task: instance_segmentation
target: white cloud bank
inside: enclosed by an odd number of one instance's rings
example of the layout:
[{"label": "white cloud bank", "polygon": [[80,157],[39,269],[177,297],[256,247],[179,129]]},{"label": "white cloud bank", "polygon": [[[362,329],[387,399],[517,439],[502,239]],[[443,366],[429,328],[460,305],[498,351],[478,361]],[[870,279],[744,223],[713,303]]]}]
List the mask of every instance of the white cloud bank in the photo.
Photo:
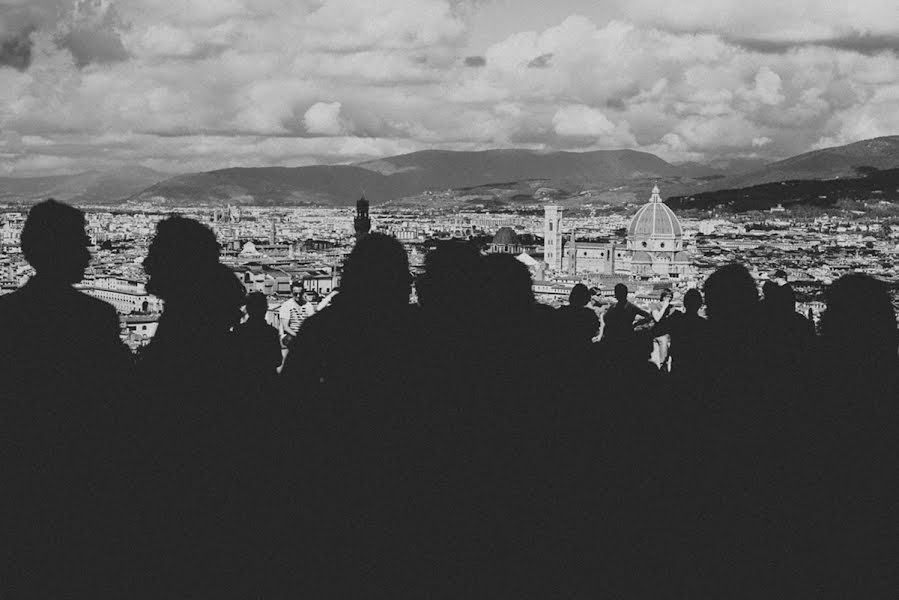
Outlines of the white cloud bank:
[{"label": "white cloud bank", "polygon": [[[831,3],[753,4],[697,0],[671,8],[646,0],[614,4],[617,17],[604,23],[576,14],[542,30],[518,32],[487,47],[477,69],[467,66],[466,33],[478,13],[463,0],[219,0],[102,0],[90,3],[67,0],[38,0],[0,5],[0,39],[26,32],[28,59],[0,67],[0,148],[6,172],[22,175],[101,168],[132,161],[171,171],[235,166],[349,161],[433,147],[467,149],[507,146],[568,149],[628,147],[652,151],[669,160],[702,160],[762,152],[776,159],[818,146],[899,132],[899,56],[893,51],[811,41],[899,36],[895,5],[874,0],[850,12]],[[91,47],[61,43],[69,31],[93,31],[105,44]],[[759,43],[783,40],[798,44],[766,49]]]}]

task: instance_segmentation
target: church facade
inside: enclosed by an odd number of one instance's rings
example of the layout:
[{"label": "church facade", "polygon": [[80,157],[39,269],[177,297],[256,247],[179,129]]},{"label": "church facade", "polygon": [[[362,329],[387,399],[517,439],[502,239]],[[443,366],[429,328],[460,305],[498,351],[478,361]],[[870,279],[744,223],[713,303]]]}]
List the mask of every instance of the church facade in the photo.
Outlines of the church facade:
[{"label": "church facade", "polygon": [[656,185],[648,202],[637,211],[628,228],[626,244],[583,242],[578,242],[573,230],[567,238],[562,231],[562,208],[557,206],[545,206],[544,233],[544,261],[548,270],[573,274],[582,273],[613,275],[629,275],[643,279],[658,278],[676,279],[686,275],[691,266],[690,255],[684,251],[682,228],[675,214],[661,199],[659,190]]}]

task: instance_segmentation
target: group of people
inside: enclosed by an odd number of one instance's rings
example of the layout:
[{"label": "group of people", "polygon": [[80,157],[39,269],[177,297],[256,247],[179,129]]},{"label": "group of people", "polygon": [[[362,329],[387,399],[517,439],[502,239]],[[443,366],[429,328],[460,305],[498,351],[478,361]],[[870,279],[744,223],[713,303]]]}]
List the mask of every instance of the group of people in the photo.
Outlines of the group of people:
[{"label": "group of people", "polygon": [[[49,200],[32,208],[22,234],[22,251],[37,273],[22,289],[0,298],[0,397],[7,531],[4,564],[20,566],[0,583],[11,596],[160,597],[729,597],[755,595],[806,597],[882,596],[899,590],[892,576],[897,550],[896,444],[899,343],[894,310],[883,283],[862,274],[846,275],[829,288],[818,334],[796,311],[789,286],[765,287],[763,300],[745,266],[724,266],[684,297],[684,312],[671,310],[668,297],[654,316],[629,303],[623,285],[600,325],[586,287],[576,286],[566,307],[555,310],[535,301],[529,270],[511,255],[484,255],[467,242],[444,242],[426,256],[423,272],[413,281],[403,245],[388,236],[372,233],[360,239],[346,260],[339,295],[281,307],[281,335],[265,322],[266,298],[250,294],[222,263],[214,233],[198,222],[175,215],[160,222],[146,258],[147,288],[166,302],[157,333],[136,361],[120,344],[115,310],[74,290],[89,261],[83,213]],[[649,362],[655,337],[670,335],[670,374]]]}]

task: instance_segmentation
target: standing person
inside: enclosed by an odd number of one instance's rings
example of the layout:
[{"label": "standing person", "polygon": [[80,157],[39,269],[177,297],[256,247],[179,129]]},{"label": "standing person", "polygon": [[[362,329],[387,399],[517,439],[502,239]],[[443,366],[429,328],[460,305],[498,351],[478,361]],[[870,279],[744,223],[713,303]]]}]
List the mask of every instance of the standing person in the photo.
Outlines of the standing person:
[{"label": "standing person", "polygon": [[239,324],[245,299],[245,288],[228,267],[219,262],[220,247],[213,232],[196,220],[175,216],[159,222],[143,266],[149,277],[146,289],[166,302],[157,332],[138,363],[138,378],[146,394],[141,460],[134,469],[141,473],[142,531],[136,544],[146,579],[134,581],[143,596],[166,597],[246,595],[263,584],[261,562],[266,560],[257,536],[265,536],[263,503],[271,496],[265,478],[273,436],[269,403],[259,402],[252,395],[259,385],[243,375],[231,329]]},{"label": "standing person", "polygon": [[690,289],[685,294],[683,300],[684,306],[684,312],[664,310],[664,314],[653,327],[652,331],[654,335],[670,335],[670,342],[668,353],[671,359],[671,371],[680,378],[688,380],[698,373],[700,362],[699,357],[704,348],[707,324],[705,318],[698,314],[703,304],[702,294],[696,289]]},{"label": "standing person", "polygon": [[21,289],[0,298],[0,449],[3,464],[2,515],[4,576],[0,577],[0,597],[121,597],[112,583],[123,574],[120,515],[129,507],[121,495],[123,469],[116,466],[126,447],[114,441],[122,438],[122,422],[129,397],[125,387],[130,358],[119,337],[119,321],[113,307],[78,291],[71,286],[82,280],[90,259],[83,211],[51,199],[35,205],[29,212],[21,236],[21,249],[36,273]]},{"label": "standing person", "polygon": [[583,284],[579,283],[575,285],[570,293],[568,305],[560,307],[556,310],[556,315],[567,341],[572,342],[582,347],[590,344],[598,332],[600,323],[595,311],[589,306],[592,300],[592,292]]},{"label": "standing person", "polygon": [[301,282],[292,282],[290,290],[290,298],[283,303],[278,310],[281,347],[285,350],[282,354],[286,354],[286,349],[289,347],[293,339],[297,336],[300,326],[305,318],[302,308],[304,301],[304,290]]},{"label": "standing person", "polygon": [[634,332],[634,322],[637,317],[642,317],[649,320],[653,316],[647,311],[636,306],[627,299],[629,291],[626,285],[619,283],[614,288],[614,294],[617,302],[604,313],[604,329],[603,338],[612,343],[617,343],[627,340]]},{"label": "standing person", "polygon": [[246,305],[247,321],[234,328],[234,339],[237,352],[241,359],[241,368],[254,380],[258,380],[266,391],[274,381],[277,371],[282,361],[278,331],[266,322],[265,317],[268,307],[265,295],[260,292],[253,292],[247,296]]},{"label": "standing person", "polygon": [[280,378],[287,398],[299,413],[296,438],[302,446],[287,478],[288,486],[295,485],[295,497],[304,497],[282,516],[282,526],[293,540],[303,539],[289,550],[307,552],[286,561],[308,565],[308,573],[298,573],[293,565],[290,572],[297,577],[295,595],[314,597],[356,597],[363,587],[369,593],[390,598],[409,588],[423,572],[418,563],[431,551],[417,552],[433,542],[422,529],[430,526],[420,515],[429,505],[420,480],[429,476],[431,465],[423,466],[423,451],[429,447],[421,438],[430,415],[421,406],[429,397],[420,391],[421,324],[409,302],[411,279],[406,251],[396,239],[373,232],[358,241],[345,262],[341,291],[329,308],[306,320],[288,354]]},{"label": "standing person", "polygon": [[[670,336],[667,334],[657,335],[654,330],[653,347],[653,362],[663,371],[669,371],[669,359]],[[659,310],[652,312],[652,316],[656,324],[670,314],[672,310],[671,303],[673,299],[673,293],[670,288],[666,288],[661,291],[660,298],[661,306]]]}]

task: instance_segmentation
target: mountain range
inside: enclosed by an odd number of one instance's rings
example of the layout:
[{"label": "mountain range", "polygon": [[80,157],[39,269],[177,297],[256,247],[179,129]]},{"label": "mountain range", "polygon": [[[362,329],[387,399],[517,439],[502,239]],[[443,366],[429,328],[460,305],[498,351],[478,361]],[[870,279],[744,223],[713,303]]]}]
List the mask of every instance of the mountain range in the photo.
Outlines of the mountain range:
[{"label": "mountain range", "polygon": [[285,167],[235,168],[171,176],[141,167],[126,168],[107,173],[91,172],[74,175],[36,178],[0,178],[0,200],[29,200],[51,197],[79,204],[151,203],[165,205],[220,204],[245,204],[274,206],[307,205],[348,206],[362,194],[375,204],[430,192],[494,186],[519,190],[503,200],[533,202],[531,191],[542,187],[556,192],[558,196],[571,196],[587,191],[614,200],[616,193],[642,198],[655,181],[662,186],[664,196],[694,197],[709,192],[739,189],[787,180],[825,180],[858,176],[860,168],[886,169],[899,168],[899,136],[888,136],[810,152],[769,164],[753,159],[699,163],[671,164],[652,154],[631,150],[611,150],[584,152],[543,152],[524,150],[490,150],[470,152],[429,150],[347,165],[321,165],[291,168]]},{"label": "mountain range", "polygon": [[146,188],[172,176],[141,166],[134,165],[121,168],[111,171],[91,171],[70,175],[16,178],[12,177],[0,177],[0,202],[16,201],[21,202],[32,202],[50,198],[75,204],[102,204],[119,202]]}]

